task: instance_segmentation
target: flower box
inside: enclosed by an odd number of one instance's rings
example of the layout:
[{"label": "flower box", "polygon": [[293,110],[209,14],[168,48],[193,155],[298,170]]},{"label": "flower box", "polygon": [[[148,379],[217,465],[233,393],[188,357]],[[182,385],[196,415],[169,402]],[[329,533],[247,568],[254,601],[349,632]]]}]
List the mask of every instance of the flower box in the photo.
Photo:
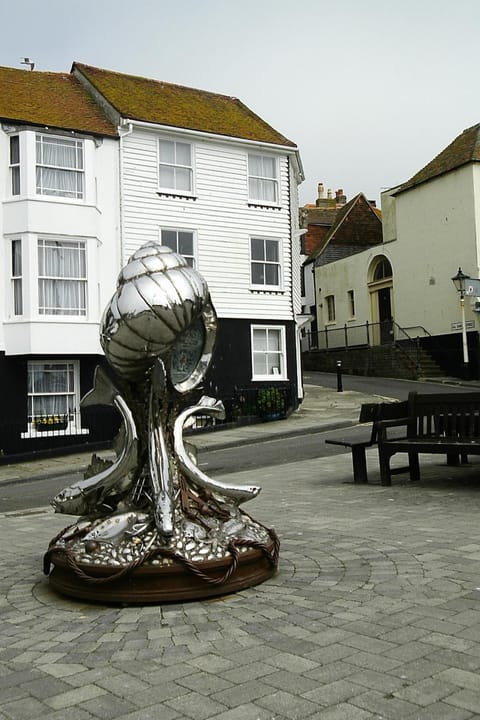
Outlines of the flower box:
[{"label": "flower box", "polygon": [[68,416],[58,416],[53,416],[37,417],[33,419],[33,426],[36,431],[40,432],[61,431],[66,429],[68,424]]}]

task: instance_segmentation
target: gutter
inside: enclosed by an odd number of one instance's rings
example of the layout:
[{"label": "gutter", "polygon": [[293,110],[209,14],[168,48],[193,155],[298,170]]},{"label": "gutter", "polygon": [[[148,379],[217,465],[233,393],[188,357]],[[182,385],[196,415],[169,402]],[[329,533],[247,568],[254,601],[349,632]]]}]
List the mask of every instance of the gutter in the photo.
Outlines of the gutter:
[{"label": "gutter", "polygon": [[299,184],[304,181],[305,176],[297,145],[292,147],[269,142],[251,140],[234,136],[223,135],[215,133],[209,133],[202,131],[155,123],[128,118],[124,118],[121,122],[122,126],[128,125],[131,129],[134,126],[152,131],[153,130],[159,130],[172,133],[199,137],[206,140],[231,141],[244,145],[268,149],[277,149],[294,158],[296,167],[295,169],[299,179]]},{"label": "gutter", "polygon": [[127,123],[122,122],[122,126],[118,128],[119,134],[119,202],[120,206],[119,210],[120,216],[120,269],[124,267],[125,263],[124,223],[124,213],[123,190],[123,152],[124,138],[133,133],[133,124],[129,122],[127,130],[124,129]]}]

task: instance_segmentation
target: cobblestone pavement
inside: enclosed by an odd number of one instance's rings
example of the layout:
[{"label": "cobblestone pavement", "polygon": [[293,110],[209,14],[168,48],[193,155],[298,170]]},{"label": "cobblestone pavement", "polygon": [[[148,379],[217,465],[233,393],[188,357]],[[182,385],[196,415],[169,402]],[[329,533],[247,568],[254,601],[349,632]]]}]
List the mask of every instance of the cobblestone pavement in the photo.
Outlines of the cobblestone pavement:
[{"label": "cobblestone pavement", "polygon": [[[260,586],[215,600],[144,607],[110,607],[74,601],[54,594],[42,572],[42,556],[50,539],[69,522],[45,508],[0,515],[1,558],[0,565],[0,719],[84,720],[96,718],[123,720],[291,720],[303,718],[329,720],[461,720],[480,717],[480,548],[479,525],[480,494],[479,463],[452,469],[438,456],[421,458],[422,481],[411,484],[404,475],[395,476],[392,488],[379,486],[375,451],[369,451],[372,484],[353,486],[349,454],[261,469],[254,479],[264,490],[247,508],[256,519],[275,528],[282,542],[278,575]],[[250,473],[238,473],[224,477],[230,482],[245,482]]]}]

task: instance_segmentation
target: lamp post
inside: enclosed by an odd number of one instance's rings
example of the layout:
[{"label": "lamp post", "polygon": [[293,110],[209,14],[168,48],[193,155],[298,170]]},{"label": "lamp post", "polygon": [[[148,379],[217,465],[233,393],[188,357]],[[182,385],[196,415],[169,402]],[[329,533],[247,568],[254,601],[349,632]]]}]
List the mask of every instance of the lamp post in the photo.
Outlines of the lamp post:
[{"label": "lamp post", "polygon": [[459,294],[460,301],[462,328],[463,361],[463,366],[464,370],[463,375],[466,380],[469,376],[469,362],[467,338],[466,328],[464,300],[465,296],[466,282],[470,277],[462,272],[461,267],[459,267],[457,274],[452,279],[453,282],[456,289]]}]

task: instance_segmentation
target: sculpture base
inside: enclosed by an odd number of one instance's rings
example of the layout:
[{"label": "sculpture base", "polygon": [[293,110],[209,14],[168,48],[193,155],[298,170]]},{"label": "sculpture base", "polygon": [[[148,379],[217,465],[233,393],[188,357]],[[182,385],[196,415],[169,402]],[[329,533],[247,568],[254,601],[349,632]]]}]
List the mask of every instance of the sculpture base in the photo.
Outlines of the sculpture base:
[{"label": "sculpture base", "polygon": [[49,579],[52,588],[62,594],[75,598],[103,603],[144,604],[202,599],[233,593],[261,583],[275,574],[278,560],[278,542],[274,536],[264,549],[244,548],[239,552],[232,573],[232,557],[219,560],[207,560],[195,564],[195,570],[176,560],[166,565],[141,565],[118,577],[118,568],[99,565],[95,566],[78,563],[72,565],[66,553],[53,549],[48,553]]}]

